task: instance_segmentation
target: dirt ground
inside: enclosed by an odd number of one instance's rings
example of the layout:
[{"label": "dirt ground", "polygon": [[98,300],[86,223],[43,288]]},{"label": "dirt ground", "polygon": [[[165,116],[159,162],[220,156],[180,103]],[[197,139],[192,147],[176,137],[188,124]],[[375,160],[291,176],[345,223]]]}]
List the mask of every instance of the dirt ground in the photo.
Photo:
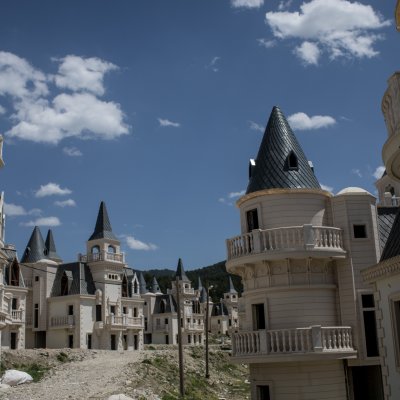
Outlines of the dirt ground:
[{"label": "dirt ground", "polygon": [[[103,400],[114,394],[123,394],[138,400],[172,400],[178,398],[179,378],[177,356],[177,349],[170,346],[150,346],[150,349],[138,352],[125,352],[94,350],[90,351],[65,349],[53,350],[22,350],[2,353],[2,363],[8,368],[18,366],[29,366],[33,364],[37,368],[42,368],[46,371],[41,381],[10,388],[0,392],[0,399],[17,400],[47,400],[82,399]],[[232,400],[243,400],[249,397],[248,371],[246,366],[231,364],[227,353],[217,349],[210,350],[210,378],[205,380],[204,348],[189,347],[184,350],[186,398],[192,400],[217,400],[221,399]]]}]

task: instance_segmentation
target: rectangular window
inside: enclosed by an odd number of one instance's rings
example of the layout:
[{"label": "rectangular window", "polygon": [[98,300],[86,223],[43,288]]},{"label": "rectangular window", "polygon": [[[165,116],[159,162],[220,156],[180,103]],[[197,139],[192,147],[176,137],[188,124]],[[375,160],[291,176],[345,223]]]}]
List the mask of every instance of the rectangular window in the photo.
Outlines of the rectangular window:
[{"label": "rectangular window", "polygon": [[91,334],[87,334],[87,347],[88,349],[92,349],[92,336]]},{"label": "rectangular window", "polygon": [[378,343],[376,322],[375,309],[375,304],[373,294],[362,294],[361,297],[361,301],[362,311],[364,330],[366,350],[366,357],[375,357],[379,356]]},{"label": "rectangular window", "polygon": [[115,307],[116,306],[112,305],[110,307],[110,314],[114,314],[115,316]]},{"label": "rectangular window", "polygon": [[97,306],[96,304],[96,320],[97,322],[102,321],[102,305],[98,304]]},{"label": "rectangular window", "polygon": [[126,314],[124,315],[128,314],[127,308],[125,305],[123,308],[123,314]]},{"label": "rectangular window", "polygon": [[73,348],[73,335],[68,335],[68,346],[69,348]]},{"label": "rectangular window", "polygon": [[135,306],[133,309],[133,317],[138,317],[138,310]]},{"label": "rectangular window", "polygon": [[261,330],[266,328],[265,319],[264,304],[262,303],[260,304],[254,304],[252,305],[253,317],[253,324],[254,330]]},{"label": "rectangular window", "polygon": [[353,227],[353,232],[354,238],[367,238],[367,235],[366,226],[364,223],[363,225],[359,224],[358,225],[354,224]]},{"label": "rectangular window", "polygon": [[394,300],[392,300],[392,318],[393,324],[392,324],[394,332],[393,332],[395,348],[396,350],[396,363],[397,367],[400,367],[400,300],[398,297]]},{"label": "rectangular window", "polygon": [[36,282],[39,281],[39,276],[35,276],[35,280]]},{"label": "rectangular window", "polygon": [[188,335],[188,344],[191,344],[191,335]]},{"label": "rectangular window", "polygon": [[258,216],[257,209],[252,209],[247,212],[246,215],[247,224],[248,232],[250,232],[255,229],[259,229]]},{"label": "rectangular window", "polygon": [[270,394],[269,386],[267,385],[257,385],[257,400],[269,400],[271,399]]},{"label": "rectangular window", "polygon": [[68,308],[68,315],[73,315],[74,313],[74,309],[73,305],[69,305]]},{"label": "rectangular window", "polygon": [[110,338],[111,343],[110,344],[111,350],[116,350],[116,335],[112,334]]},{"label": "rectangular window", "polygon": [[12,298],[12,310],[17,310],[17,298]]},{"label": "rectangular window", "polygon": [[165,325],[168,325],[168,318],[165,318],[165,322],[164,320]]},{"label": "rectangular window", "polygon": [[39,312],[39,305],[36,303],[34,306],[34,328],[38,328]]}]

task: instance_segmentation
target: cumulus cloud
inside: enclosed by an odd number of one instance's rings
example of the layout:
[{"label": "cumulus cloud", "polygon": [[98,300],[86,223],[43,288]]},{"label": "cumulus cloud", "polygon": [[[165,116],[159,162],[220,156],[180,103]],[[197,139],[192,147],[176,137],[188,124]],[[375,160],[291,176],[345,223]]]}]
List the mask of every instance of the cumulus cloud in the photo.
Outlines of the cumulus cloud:
[{"label": "cumulus cloud", "polygon": [[380,179],[385,171],[385,167],[383,166],[378,166],[375,171],[374,171],[372,175],[376,178],[374,179]]},{"label": "cumulus cloud", "polygon": [[160,128],[161,127],[180,127],[180,123],[171,121],[167,119],[158,118]]},{"label": "cumulus cloud", "polygon": [[228,194],[228,198],[231,199],[237,198],[242,196],[244,195],[246,191],[244,190],[240,190],[242,191],[235,192],[231,192]]},{"label": "cumulus cloud", "polygon": [[22,206],[11,203],[4,203],[4,210],[5,214],[9,217],[15,217],[29,215],[37,216],[41,215],[42,211],[42,210],[35,208],[28,211]]},{"label": "cumulus cloud", "polygon": [[143,242],[137,239],[132,236],[126,236],[125,238],[127,244],[129,248],[134,250],[151,251],[157,250],[159,248],[155,244]]},{"label": "cumulus cloud", "polygon": [[231,3],[232,7],[237,8],[257,8],[261,7],[264,3],[264,0],[231,0]]},{"label": "cumulus cloud", "polygon": [[291,12],[287,11],[266,12],[266,23],[270,27],[275,38],[300,40],[302,44],[295,46],[294,52],[307,64],[317,64],[320,55],[324,52],[332,59],[336,59],[340,57],[355,58],[372,58],[380,53],[373,47],[377,41],[383,37],[375,32],[391,23],[387,21],[369,5],[365,5],[358,2],[352,2],[345,0],[312,0],[303,3],[298,11]]},{"label": "cumulus cloud", "polygon": [[70,189],[66,188],[61,188],[59,184],[49,182],[51,183],[49,183],[45,185],[41,185],[39,189],[35,192],[35,197],[40,198],[48,196],[57,195],[65,195],[73,193]]},{"label": "cumulus cloud", "polygon": [[61,59],[56,60],[60,63],[57,75],[54,76],[54,80],[56,85],[61,88],[66,88],[74,91],[85,90],[93,93],[97,95],[103,95],[105,91],[103,83],[104,75],[108,72],[117,69],[118,67],[111,63],[95,57],[85,58],[73,55],[69,55]]},{"label": "cumulus cloud", "polygon": [[[58,74],[54,75],[47,75],[31,66],[26,60],[11,53],[0,52],[0,96],[7,96],[11,98],[12,113],[10,117],[13,125],[5,134],[10,137],[44,143],[57,144],[66,137],[113,139],[129,133],[129,127],[124,121],[125,116],[117,102],[100,100],[98,96],[104,94],[103,78],[106,73],[117,68],[114,64],[97,58],[84,58],[71,55],[55,61],[60,63]],[[54,85],[59,89],[66,89],[73,91],[66,93],[50,94],[49,85]]]},{"label": "cumulus cloud", "polygon": [[67,207],[74,207],[76,206],[76,202],[72,199],[66,199],[68,200],[60,201],[55,201],[54,204],[55,205],[62,208]]},{"label": "cumulus cloud", "polygon": [[280,10],[281,11],[286,9],[290,7],[292,3],[292,0],[289,0],[285,1],[280,1],[278,6],[278,10]]},{"label": "cumulus cloud", "polygon": [[241,191],[233,192],[228,193],[225,197],[222,197],[218,199],[218,202],[225,204],[229,206],[233,206],[233,201],[238,198],[244,195],[245,195],[246,190],[242,190]]},{"label": "cumulus cloud", "polygon": [[277,43],[277,41],[273,39],[258,38],[257,41],[258,42],[260,46],[262,46],[266,48],[270,48],[274,47]]},{"label": "cumulus cloud", "polygon": [[319,116],[321,115],[311,116],[311,117],[306,114],[302,112],[297,113],[293,114],[288,117],[288,121],[291,127],[295,130],[310,130],[324,128],[334,125],[336,121],[333,117],[329,116]]},{"label": "cumulus cloud", "polygon": [[250,129],[255,130],[260,132],[264,132],[264,127],[257,123],[253,121],[249,121]]},{"label": "cumulus cloud", "polygon": [[78,157],[83,155],[83,154],[78,148],[74,147],[64,147],[62,150],[65,155],[72,157]]},{"label": "cumulus cloud", "polygon": [[42,226],[55,227],[61,225],[61,223],[58,217],[50,216],[51,217],[46,217],[38,218],[38,219],[23,223],[19,224],[22,226],[31,227],[38,226]]},{"label": "cumulus cloud", "polygon": [[320,188],[324,190],[332,193],[333,191],[333,187],[327,185],[321,184],[320,186],[322,187]]}]

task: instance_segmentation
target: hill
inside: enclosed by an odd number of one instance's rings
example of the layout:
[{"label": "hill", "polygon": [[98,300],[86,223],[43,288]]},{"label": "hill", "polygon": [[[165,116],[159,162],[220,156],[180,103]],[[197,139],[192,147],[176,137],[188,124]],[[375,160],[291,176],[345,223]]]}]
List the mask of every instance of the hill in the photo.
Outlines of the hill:
[{"label": "hill", "polygon": [[[198,278],[200,278],[204,287],[207,283],[214,288],[210,291],[210,295],[214,302],[218,301],[229,288],[229,275],[226,270],[225,261],[222,261],[215,264],[193,270],[186,271],[187,276],[191,280],[193,288],[197,289],[198,285]],[[145,279],[149,286],[154,275],[155,276],[163,293],[166,293],[167,289],[171,288],[171,281],[174,279],[176,271],[171,269],[151,269],[143,272]],[[241,293],[243,289],[240,277],[233,275],[231,275],[235,287],[238,292]]]}]

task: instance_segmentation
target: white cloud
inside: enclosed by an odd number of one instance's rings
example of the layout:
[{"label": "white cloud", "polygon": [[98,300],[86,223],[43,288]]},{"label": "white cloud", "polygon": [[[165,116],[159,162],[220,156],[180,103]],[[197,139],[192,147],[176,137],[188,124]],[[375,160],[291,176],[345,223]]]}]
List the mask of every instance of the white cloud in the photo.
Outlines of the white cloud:
[{"label": "white cloud", "polygon": [[324,128],[334,125],[336,122],[334,118],[330,116],[322,116],[318,115],[310,117],[306,114],[302,112],[297,113],[293,114],[288,117],[288,121],[291,127],[296,130],[310,130]]},{"label": "white cloud", "polygon": [[258,38],[257,41],[258,42],[260,46],[262,46],[266,48],[270,48],[274,47],[277,43],[277,41],[272,39]]},{"label": "white cloud", "polygon": [[385,167],[383,166],[378,166],[374,172],[373,173],[373,177],[374,175],[375,179],[380,179],[385,171]]},{"label": "white cloud", "polygon": [[74,147],[64,147],[62,150],[64,154],[65,154],[71,157],[78,157],[83,155],[83,154],[78,148]]},{"label": "white cloud", "polygon": [[67,207],[74,207],[76,206],[76,202],[72,199],[66,199],[68,200],[60,201],[55,201],[54,204],[55,205],[62,208]]},{"label": "white cloud", "polygon": [[231,0],[231,3],[232,7],[237,8],[257,8],[261,7],[264,3],[264,0]]},{"label": "white cloud", "polygon": [[70,137],[90,138],[113,139],[128,133],[128,128],[123,121],[123,114],[119,105],[113,102],[105,102],[88,93],[79,93],[67,94],[63,93],[55,97],[51,104],[45,99],[33,101],[22,101],[16,105],[16,113],[13,117],[16,123],[6,134],[11,137],[38,142],[56,144],[65,138]]},{"label": "white cloud", "polygon": [[53,227],[61,225],[61,223],[58,217],[50,216],[52,217],[45,217],[39,218],[33,221],[31,221],[24,223],[19,224],[22,226],[32,227],[35,226],[46,226]]},{"label": "white cloud", "polygon": [[6,109],[2,106],[0,104],[0,115],[4,115],[6,113]]},{"label": "white cloud", "polygon": [[67,56],[56,61],[62,62],[59,66],[58,74],[53,77],[56,85],[61,88],[66,88],[75,91],[84,90],[89,91],[97,95],[103,95],[105,91],[103,84],[104,75],[108,72],[117,69],[117,66],[111,63],[95,57],[85,58],[73,55],[67,55]]},{"label": "white cloud", "polygon": [[250,127],[250,129],[262,132],[264,132],[264,127],[257,123],[253,121],[249,121]]},{"label": "white cloud", "polygon": [[305,65],[317,65],[321,53],[317,45],[316,44],[311,42],[305,41],[299,46],[298,46],[294,49],[294,53],[303,61]]},{"label": "white cloud", "polygon": [[161,127],[180,127],[180,123],[171,121],[167,119],[158,118],[160,128]]},{"label": "white cloud", "polygon": [[352,169],[352,170],[351,172],[356,175],[360,178],[364,177],[363,176],[360,170],[361,169]]},{"label": "white cloud", "polygon": [[[26,60],[8,52],[0,52],[0,96],[11,96],[12,113],[10,118],[14,125],[6,132],[6,136],[37,142],[56,144],[66,137],[113,139],[129,133],[129,126],[124,123],[124,115],[119,104],[112,101],[103,101],[96,96],[104,93],[103,79],[106,72],[116,69],[115,65],[97,58],[83,58],[75,56],[68,56],[56,61],[60,62],[59,73],[55,76],[47,75],[31,66]],[[55,96],[50,96],[49,85],[53,83],[60,88],[69,89],[80,92],[66,93],[59,93]]]},{"label": "white cloud", "polygon": [[14,203],[4,203],[4,210],[5,214],[9,217],[13,217],[29,215],[37,216],[41,215],[42,211],[42,210],[35,208],[28,211],[22,206],[13,204]]},{"label": "white cloud", "polygon": [[387,21],[369,5],[365,5],[358,2],[352,2],[345,0],[312,0],[303,3],[298,11],[292,12],[284,11],[266,12],[266,22],[271,29],[274,36],[279,39],[294,39],[301,40],[302,44],[296,47],[295,53],[309,64],[316,64],[321,51],[327,53],[332,60],[339,57],[358,58],[371,58],[380,53],[374,48],[375,43],[382,37],[374,31],[390,25],[390,21]]},{"label": "white cloud", "polygon": [[70,194],[73,192],[69,189],[65,188],[61,188],[59,184],[53,183],[49,182],[51,183],[49,183],[45,185],[41,185],[39,189],[35,192],[35,197],[40,198],[48,196],[57,195],[65,195]]},{"label": "white cloud", "polygon": [[320,188],[324,190],[332,193],[333,191],[333,187],[327,185],[321,184],[320,186],[322,187]]},{"label": "white cloud", "polygon": [[218,72],[219,71],[219,67],[218,69],[217,64],[221,58],[217,56],[215,57],[213,57],[213,58],[207,66],[206,64],[206,69],[210,69],[214,72]]},{"label": "white cloud", "polygon": [[237,192],[232,192],[228,194],[228,198],[231,199],[240,197],[244,195],[246,191],[244,190]]},{"label": "white cloud", "polygon": [[278,6],[278,10],[281,11],[286,9],[289,8],[292,3],[292,0],[289,0],[285,1],[280,1],[279,5]]},{"label": "white cloud", "polygon": [[158,248],[159,247],[154,244],[150,243],[146,243],[136,239],[132,236],[127,236],[125,237],[128,247],[134,250],[138,250],[149,251],[157,250]]}]

